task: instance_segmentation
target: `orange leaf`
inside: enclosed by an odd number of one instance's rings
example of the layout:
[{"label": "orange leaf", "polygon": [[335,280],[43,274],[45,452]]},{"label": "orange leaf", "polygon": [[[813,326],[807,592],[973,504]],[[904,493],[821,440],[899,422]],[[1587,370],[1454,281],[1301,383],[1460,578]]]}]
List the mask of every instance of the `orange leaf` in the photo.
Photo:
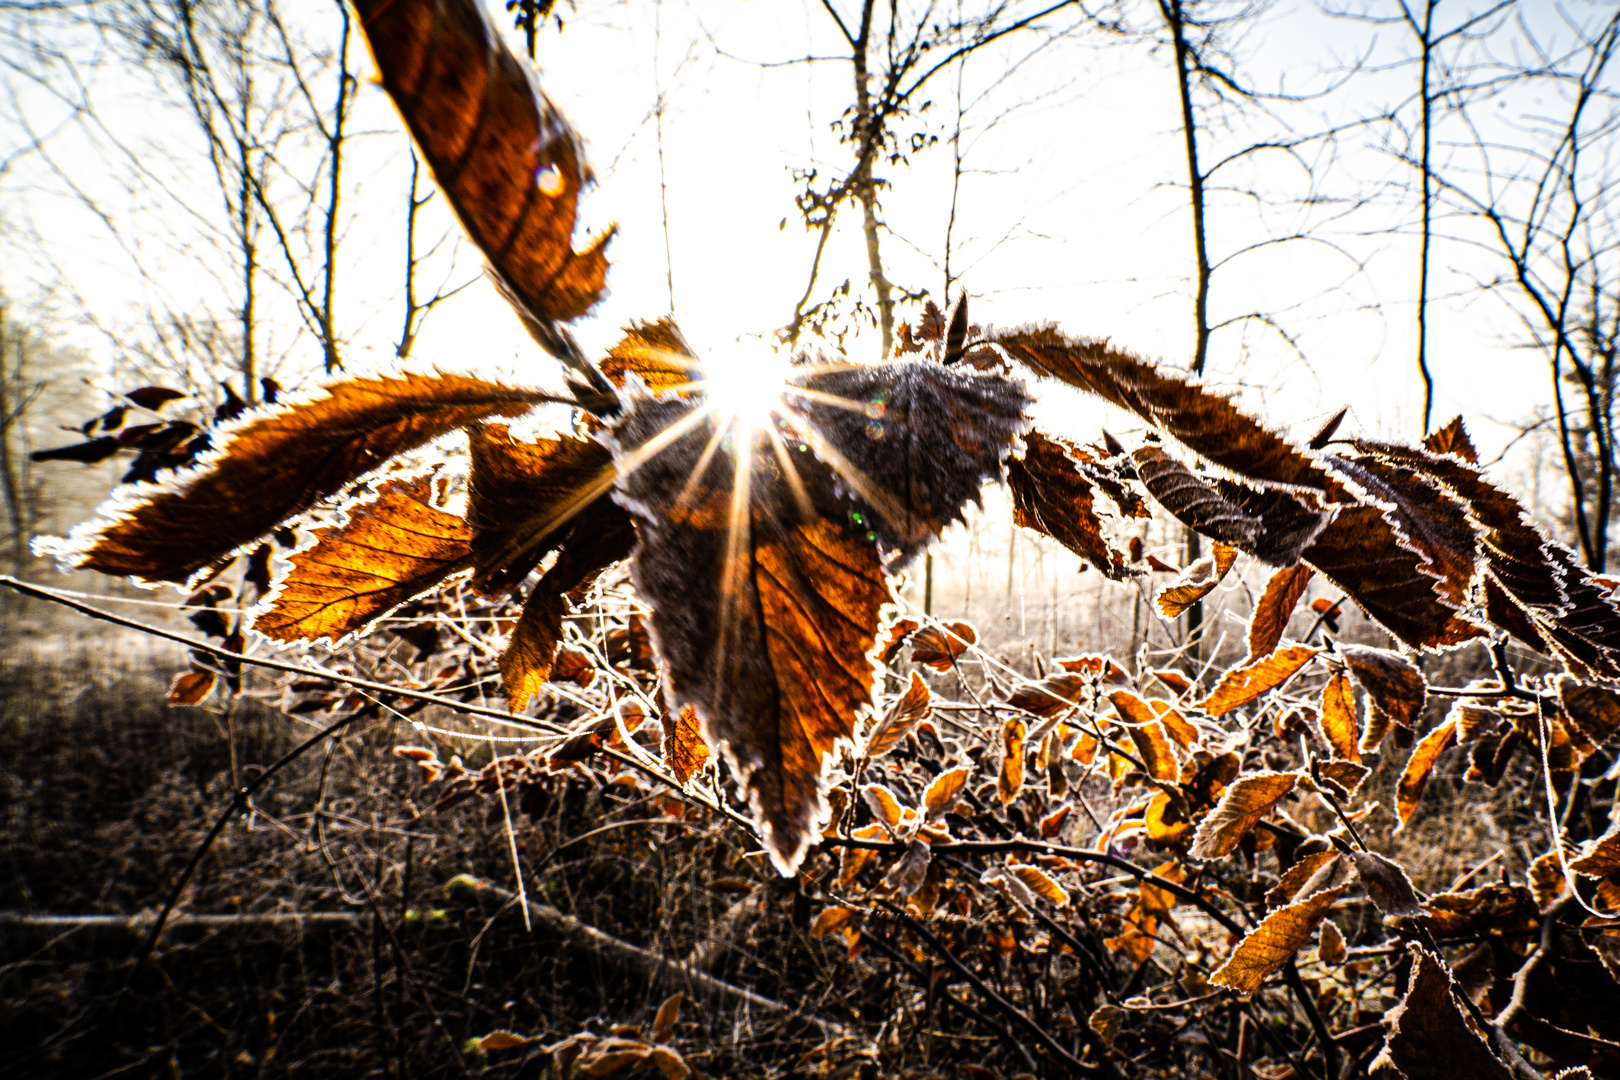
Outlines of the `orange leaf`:
[{"label": "orange leaf", "polygon": [[693,707],[688,705],[675,714],[666,708],[662,715],[663,738],[662,753],[665,765],[684,788],[705,765],[709,756],[709,751],[703,740]]},{"label": "orange leaf", "polygon": [[957,622],[945,627],[928,626],[916,631],[911,637],[911,657],[914,662],[931,666],[941,672],[949,671],[955,664],[957,660],[969,647],[977,642],[977,633],[969,623]]},{"label": "orange leaf", "polygon": [[1348,888],[1348,883],[1329,885],[1272,912],[1244,938],[1223,965],[1210,976],[1211,983],[1230,988],[1247,995],[1257,992],[1266,978],[1281,968],[1310,937],[1332,906]]},{"label": "orange leaf", "polygon": [[205,699],[212,690],[217,680],[216,672],[204,670],[193,670],[175,675],[166,696],[166,703],[173,706],[188,705],[196,705]]},{"label": "orange leaf", "polygon": [[1275,571],[1268,580],[1261,597],[1256,603],[1248,626],[1248,652],[1251,659],[1263,657],[1274,651],[1284,635],[1293,610],[1305,592],[1315,572],[1307,565],[1300,563],[1291,568]]},{"label": "orange leaf", "polygon": [[876,758],[888,752],[922,721],[931,714],[931,692],[918,673],[913,670],[907,690],[893,701],[879,722],[873,726],[866,740],[865,757]]},{"label": "orange leaf", "polygon": [[874,816],[887,827],[892,835],[901,825],[904,809],[893,792],[887,786],[874,784],[863,787],[863,795]]},{"label": "orange leaf", "polygon": [[1319,936],[1318,957],[1323,964],[1330,966],[1337,966],[1347,958],[1347,948],[1342,934],[1331,920],[1325,920],[1321,925]]},{"label": "orange leaf", "polygon": [[1071,806],[1066,803],[1040,820],[1038,828],[1042,839],[1051,839],[1059,835],[1066,820],[1071,810]]},{"label": "orange leaf", "polygon": [[698,377],[699,362],[672,317],[665,317],[651,323],[635,323],[626,329],[623,338],[609,350],[606,358],[600,362],[599,368],[614,385],[623,388],[627,375],[636,374],[654,395],[689,385]]},{"label": "orange leaf", "polygon": [[1394,651],[1340,643],[1338,649],[1355,680],[1368,696],[1373,706],[1385,714],[1392,723],[1415,727],[1426,698],[1427,684],[1418,668],[1406,657]]},{"label": "orange leaf", "polygon": [[1557,851],[1549,851],[1536,858],[1527,869],[1526,877],[1536,903],[1543,911],[1567,889],[1567,880]]},{"label": "orange leaf", "polygon": [[1320,703],[1320,724],[1323,735],[1337,758],[1356,763],[1361,762],[1358,746],[1359,728],[1350,681],[1345,672],[1337,671],[1323,687]]},{"label": "orange leaf", "polygon": [[553,395],[503,386],[468,377],[411,375],[400,378],[359,379],[328,387],[323,398],[262,413],[230,434],[221,454],[206,467],[184,475],[173,488],[160,491],[77,534],[65,553],[78,555],[78,565],[104,573],[180,583],[239,548],[265,536],[285,520],[334,495],[393,456],[412,450],[443,434],[495,415],[518,416]]},{"label": "orange leaf", "polygon": [[916,619],[900,619],[890,626],[882,645],[878,650],[879,659],[886,665],[890,665],[895,655],[913,631],[917,630],[920,624]]},{"label": "orange leaf", "polygon": [[552,668],[551,679],[555,682],[571,682],[583,688],[589,687],[594,681],[597,675],[597,670],[589,655],[580,650],[565,646],[558,649]]},{"label": "orange leaf", "polygon": [[502,1029],[494,1031],[477,1040],[477,1046],[480,1053],[487,1054],[494,1051],[514,1048],[530,1044],[537,1041],[536,1037],[519,1035],[511,1031]]},{"label": "orange leaf", "polygon": [[1015,524],[1049,535],[1111,579],[1122,580],[1133,574],[1121,552],[1110,546],[1094,507],[1095,493],[1080,465],[1091,457],[1070,442],[1031,431],[1026,434],[1024,455],[1008,460],[1007,483],[1013,499]]},{"label": "orange leaf", "polygon": [[1009,717],[1004,723],[1002,737],[1004,754],[997,784],[997,794],[1003,804],[1007,804],[1017,797],[1024,783],[1024,740],[1026,729],[1024,722],[1016,717]]},{"label": "orange leaf", "polygon": [[823,910],[814,921],[809,932],[811,937],[822,937],[842,932],[856,914],[853,910],[842,907],[830,907]]},{"label": "orange leaf", "polygon": [[1225,790],[1219,802],[1198,826],[1191,851],[1193,857],[1206,860],[1221,857],[1233,851],[1243,835],[1259,821],[1271,813],[1280,801],[1293,791],[1299,778],[1296,773],[1261,772],[1238,777]]},{"label": "orange leaf", "polygon": [[1348,800],[1354,796],[1371,771],[1368,766],[1354,762],[1338,760],[1323,761],[1312,759],[1312,777],[1338,798]]},{"label": "orange leaf", "polygon": [[1176,843],[1193,831],[1193,826],[1184,817],[1167,792],[1159,791],[1154,794],[1144,814],[1144,820],[1149,838],[1162,843]]},{"label": "orange leaf", "polygon": [[1309,646],[1297,643],[1288,645],[1248,665],[1230,670],[1211,694],[1199,706],[1211,716],[1219,717],[1255,699],[1286,682],[1320,651]]},{"label": "orange leaf", "polygon": [[1602,877],[1620,872],[1620,824],[1616,824],[1589,846],[1582,855],[1570,861],[1570,869],[1579,874],[1589,877]]},{"label": "orange leaf", "polygon": [[926,819],[937,820],[943,817],[956,803],[964,786],[972,771],[970,767],[957,767],[941,773],[930,783],[924,794],[923,807]]},{"label": "orange leaf", "polygon": [[1392,1072],[1409,1077],[1467,1077],[1471,1080],[1511,1080],[1515,1075],[1491,1051],[1485,1041],[1471,1029],[1454,996],[1455,984],[1448,966],[1416,942],[1407,945],[1414,962],[1408,991],[1404,999],[1384,1015],[1388,1033],[1384,1047],[1368,1069],[1369,1076]]},{"label": "orange leaf", "polygon": [[578,196],[590,178],[576,134],[534,84],[527,68],[511,53],[474,0],[444,0],[431,4],[360,0],[356,6],[382,80],[462,226],[489,261],[491,273],[534,338],[556,356],[568,351],[556,324],[580,317],[601,298],[607,264],[604,250],[611,231],[579,253],[572,246]]},{"label": "orange leaf", "polygon": [[660,1043],[667,1043],[673,1036],[675,1026],[679,1020],[684,995],[678,992],[662,1002],[655,1015],[650,1032],[653,1039]]},{"label": "orange leaf", "polygon": [[1070,898],[1067,892],[1038,866],[1014,863],[1006,866],[1004,871],[1017,877],[1031,892],[1059,908],[1067,907]]},{"label": "orange leaf", "polygon": [[399,605],[432,588],[452,574],[471,565],[467,522],[433,505],[435,478],[424,477],[411,481],[390,483],[375,498],[349,508],[345,525],[312,531],[319,543],[290,557],[291,570],[272,591],[266,608],[257,613],[251,626],[260,633],[277,641],[328,639],[334,643],[363,628]]},{"label": "orange leaf", "polygon": [[1155,602],[1166,619],[1175,619],[1204,598],[1223,580],[1236,558],[1237,549],[1216,541],[1213,546],[1213,555],[1199,560],[1187,567],[1177,579],[1164,587],[1158,594]]},{"label": "orange leaf", "polygon": [[1456,728],[1455,720],[1448,720],[1426,734],[1414,747],[1405,769],[1398,782],[1395,802],[1397,814],[1401,827],[1407,823],[1415,811],[1429,777],[1440,755],[1453,741]]}]

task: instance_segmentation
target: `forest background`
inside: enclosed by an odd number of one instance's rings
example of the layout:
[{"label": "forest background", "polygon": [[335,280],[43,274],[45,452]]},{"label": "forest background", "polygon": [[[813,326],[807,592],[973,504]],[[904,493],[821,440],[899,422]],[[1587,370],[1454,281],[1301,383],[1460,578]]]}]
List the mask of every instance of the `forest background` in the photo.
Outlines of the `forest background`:
[{"label": "forest background", "polygon": [[[1493,475],[1600,573],[1612,552],[1614,367],[1620,324],[1616,207],[1616,17],[1606,4],[1191,4],[525,5],[492,14],[535,61],[547,92],[585,137],[596,182],[580,204],[586,229],[616,228],[609,296],[577,330],[589,353],[603,352],[630,319],[671,311],[700,352],[747,354],[769,342],[823,338],[862,358],[884,355],[927,298],[945,306],[965,289],[975,322],[1004,327],[1047,320],[1198,373],[1301,441],[1342,408],[1363,436],[1414,440],[1461,412]],[[4,141],[0,143],[0,384],[7,555],[13,572],[147,605],[157,598],[86,576],[57,578],[25,541],[71,529],[130,466],[130,454],[92,465],[30,460],[140,384],[182,386],[203,423],[218,408],[309,390],[333,375],[444,368],[561,386],[555,366],[538,356],[413,154],[347,7],[124,1],[0,3]],[[1201,624],[1160,618],[1145,592],[1100,581],[1057,543],[1016,529],[995,494],[909,576],[906,595],[927,612],[974,622],[984,646],[1033,673],[1070,651],[1181,655]],[[105,645],[33,606],[16,610],[7,697],[39,673],[40,658]],[[249,748],[228,709],[194,733],[153,714],[163,750],[211,806],[206,743],[219,722],[233,778]],[[1045,391],[1034,412],[1043,429],[1090,440],[1101,426],[1130,437],[1142,424],[1058,388]],[[1242,624],[1262,576],[1234,576],[1205,606],[1203,659],[1240,655]],[[96,911],[150,907],[172,852],[91,905]],[[1202,553],[1180,525],[1164,517],[1142,527],[1148,550],[1178,568]],[[121,639],[87,696],[111,695],[150,659]],[[1461,837],[1436,848],[1437,880],[1489,855]],[[741,901],[718,907],[704,940],[736,935]],[[72,832],[71,816],[36,812],[37,843]],[[162,768],[149,762],[126,798],[153,800]],[[1508,860],[1522,872],[1540,850],[1523,840]],[[139,609],[184,628],[183,612]]]}]

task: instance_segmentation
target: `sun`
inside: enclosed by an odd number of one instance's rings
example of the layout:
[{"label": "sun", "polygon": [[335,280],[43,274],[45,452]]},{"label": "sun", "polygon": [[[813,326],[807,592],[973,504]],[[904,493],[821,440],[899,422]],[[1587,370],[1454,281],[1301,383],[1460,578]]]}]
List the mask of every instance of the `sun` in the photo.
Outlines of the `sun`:
[{"label": "sun", "polygon": [[781,407],[791,369],[789,358],[781,352],[758,342],[740,341],[707,353],[702,363],[700,387],[707,397],[711,410],[725,422],[734,421],[748,428],[770,427],[772,414]]}]

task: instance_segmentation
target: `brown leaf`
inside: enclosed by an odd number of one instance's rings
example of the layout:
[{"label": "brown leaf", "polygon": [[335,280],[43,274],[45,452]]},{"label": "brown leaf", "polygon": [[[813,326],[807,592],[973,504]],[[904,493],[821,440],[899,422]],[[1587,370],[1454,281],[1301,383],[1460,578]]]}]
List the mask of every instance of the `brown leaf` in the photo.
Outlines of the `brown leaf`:
[{"label": "brown leaf", "polygon": [[662,752],[664,763],[680,785],[685,786],[704,768],[709,756],[709,750],[702,738],[693,706],[687,705],[676,714],[664,709],[661,719],[663,729]]},{"label": "brown leaf", "polygon": [[196,705],[205,699],[214,687],[217,680],[217,673],[207,670],[193,670],[180,673],[175,676],[166,695],[166,703],[172,706]]},{"label": "brown leaf", "polygon": [[1369,1074],[1379,1075],[1384,1066],[1391,1066],[1408,1080],[1453,1080],[1462,1076],[1475,1080],[1511,1080],[1514,1074],[1493,1055],[1484,1041],[1470,1028],[1453,996],[1454,982],[1447,966],[1416,942],[1407,945],[1415,964],[1406,997],[1384,1016],[1389,1029],[1384,1048],[1369,1068]]},{"label": "brown leaf", "polygon": [[1462,418],[1459,414],[1443,427],[1427,435],[1423,441],[1424,448],[1436,455],[1453,455],[1470,464],[1477,464],[1478,458],[1477,453],[1466,431]]},{"label": "brown leaf", "polygon": [[673,1036],[675,1027],[679,1020],[684,995],[678,992],[662,1002],[655,1015],[650,1032],[653,1039],[660,1043],[668,1043]]},{"label": "brown leaf", "polygon": [[1153,778],[1173,782],[1179,776],[1179,766],[1161,725],[1146,703],[1127,691],[1116,691],[1110,698],[1128,722],[1126,726],[1140,757]]},{"label": "brown leaf", "polygon": [[1008,717],[1004,724],[1002,733],[1003,759],[997,782],[997,794],[1003,805],[1012,802],[1022,789],[1024,778],[1024,739],[1027,727],[1018,717]]},{"label": "brown leaf", "polygon": [[290,556],[291,569],[253,619],[252,628],[276,641],[328,639],[334,643],[364,628],[399,605],[435,587],[447,577],[471,565],[466,521],[434,506],[434,477],[384,485],[375,498],[349,508],[345,525],[312,530],[318,544]]},{"label": "brown leaf", "polygon": [[597,675],[597,670],[589,655],[581,650],[565,646],[558,649],[552,666],[551,677],[552,682],[571,682],[583,688],[588,688],[594,681]]},{"label": "brown leaf", "polygon": [[[1121,690],[1110,693],[1110,701],[1125,719],[1132,725],[1140,727],[1160,727],[1184,748],[1190,748],[1199,741],[1200,736],[1197,730],[1168,702],[1157,700],[1145,701],[1130,691]],[[1160,778],[1174,779],[1174,775]]]},{"label": "brown leaf", "polygon": [[1158,446],[1150,444],[1137,449],[1131,456],[1141,480],[1155,500],[1179,521],[1203,535],[1245,548],[1251,548],[1261,528],[1261,520],[1244,512],[1226,499],[1224,495]]},{"label": "brown leaf", "polygon": [[895,890],[905,897],[913,896],[922,888],[932,859],[932,848],[924,839],[913,839],[902,856],[893,864],[883,878],[884,887]]},{"label": "brown leaf", "polygon": [[579,544],[569,543],[533,588],[499,662],[509,709],[519,711],[552,678],[553,661],[563,634],[563,621],[572,608],[571,597],[594,581],[605,568],[630,554],[632,536],[624,522],[616,522],[613,532],[606,536],[589,537]]},{"label": "brown leaf", "polygon": [[1201,600],[1223,580],[1238,554],[1237,549],[1216,541],[1214,545],[1213,554],[1197,561],[1185,569],[1180,577],[1163,588],[1154,600],[1166,619],[1175,619]]},{"label": "brown leaf", "polygon": [[1230,988],[1246,995],[1257,993],[1266,978],[1281,968],[1308,939],[1334,904],[1348,888],[1344,883],[1323,888],[1272,912],[1242,940],[1224,964],[1210,976],[1211,983]]},{"label": "brown leaf", "polygon": [[943,673],[952,669],[961,655],[977,642],[977,633],[969,623],[956,622],[942,627],[928,626],[915,631],[911,638],[911,658],[914,662],[927,665]]},{"label": "brown leaf", "polygon": [[1266,894],[1266,904],[1273,909],[1284,906],[1300,897],[1303,889],[1329,863],[1339,856],[1332,848],[1303,855],[1281,875],[1278,885]]},{"label": "brown leaf", "polygon": [[1347,957],[1347,948],[1342,934],[1331,920],[1323,920],[1319,933],[1318,958],[1325,965],[1336,966],[1344,962]]},{"label": "brown leaf", "polygon": [[1544,853],[1533,861],[1527,869],[1526,877],[1535,902],[1543,911],[1567,889],[1567,881],[1561,861],[1556,850]]},{"label": "brown leaf", "polygon": [[885,553],[902,565],[918,554],[950,524],[962,520],[964,506],[979,499],[985,480],[1001,480],[1006,458],[1016,437],[1028,426],[1024,411],[1032,401],[1022,381],[961,365],[945,366],[929,359],[874,365],[810,364],[801,369],[809,373],[790,377],[783,400],[793,414],[786,439],[805,445],[838,473],[841,487],[852,495],[856,520]]},{"label": "brown leaf", "polygon": [[1419,917],[1425,913],[1418,901],[1414,888],[1401,865],[1381,855],[1371,852],[1352,852],[1351,857],[1354,861],[1359,878],[1369,897],[1384,915],[1395,917]]},{"label": "brown leaf", "polygon": [[1162,790],[1155,793],[1144,812],[1144,821],[1149,838],[1160,843],[1170,844],[1178,842],[1192,832],[1193,826],[1184,816],[1184,802],[1172,799],[1168,792]]},{"label": "brown leaf", "polygon": [[1043,680],[1018,686],[1008,698],[1009,705],[1046,719],[1058,716],[1070,710],[1096,686],[1096,680],[1079,673],[1061,672]]},{"label": "brown leaf", "polygon": [[610,349],[598,366],[612,384],[623,389],[627,376],[637,375],[652,394],[689,387],[698,376],[701,365],[672,317],[665,317],[651,323],[634,323],[625,330],[623,338]]},{"label": "brown leaf", "polygon": [[1039,867],[1027,864],[1013,863],[1005,866],[1004,871],[1017,877],[1032,893],[1059,908],[1067,907],[1070,899],[1069,893]]},{"label": "brown leaf", "polygon": [[95,523],[64,551],[85,568],[153,581],[182,582],[241,547],[262,538],[287,519],[338,493],[391,457],[416,448],[441,435],[494,415],[520,415],[550,395],[498,385],[469,377],[412,375],[401,378],[360,379],[328,387],[326,397],[302,404],[279,407],[234,430],[219,457],[206,467],[186,474],[175,487],[153,493],[131,507],[111,511],[112,520]]},{"label": "brown leaf", "polygon": [[1397,784],[1395,806],[1400,825],[1404,827],[1415,811],[1427,782],[1441,753],[1451,744],[1455,734],[1455,720],[1447,720],[1424,736],[1414,747],[1406,767]]},{"label": "brown leaf", "polygon": [[1071,338],[1050,326],[999,334],[990,339],[1013,359],[1041,375],[1054,377],[1094,394],[1160,428],[1204,458],[1246,478],[1267,484],[1324,489],[1328,479],[1313,461],[1239,411],[1229,400],[1142,360],[1112,348],[1106,342]]},{"label": "brown leaf", "polygon": [[[748,799],[752,818],[774,863],[785,875],[797,867],[827,814],[826,771],[843,746],[853,746],[855,718],[871,701],[874,673],[871,657],[881,613],[894,600],[878,546],[853,522],[832,470],[808,454],[797,454],[789,472],[781,469],[767,434],[740,431],[728,452],[704,453],[725,434],[719,418],[685,400],[634,397],[612,431],[623,474],[617,497],[634,512],[639,543],[631,569],[636,591],[651,608],[650,626],[672,708],[694,707],[706,744],[724,752]],[[746,473],[736,468],[736,455],[748,464]]]},{"label": "brown leaf", "polygon": [[1368,766],[1353,762],[1338,760],[1321,761],[1312,759],[1312,777],[1327,787],[1328,791],[1341,799],[1348,800],[1354,796],[1371,771]]},{"label": "brown leaf", "polygon": [[1620,695],[1599,687],[1582,684],[1566,674],[1558,678],[1557,686],[1560,702],[1565,713],[1582,735],[1595,744],[1601,746],[1620,729]]},{"label": "brown leaf", "polygon": [[1261,658],[1274,651],[1283,637],[1292,613],[1299,599],[1303,596],[1314,573],[1310,567],[1302,563],[1291,568],[1275,571],[1268,580],[1260,600],[1256,602],[1248,628],[1248,651],[1250,660]]},{"label": "brown leaf", "polygon": [[1088,1020],[1088,1026],[1101,1040],[1105,1047],[1111,1048],[1122,1030],[1127,1014],[1125,1010],[1116,1005],[1104,1004],[1093,1011]]},{"label": "brown leaf", "polygon": [[1042,818],[1037,826],[1042,839],[1051,839],[1059,835],[1072,808],[1069,804],[1065,803],[1056,810]]},{"label": "brown leaf", "polygon": [[873,726],[866,739],[865,757],[872,759],[882,756],[894,747],[919,723],[931,714],[931,693],[919,674],[914,670],[907,690],[893,701],[879,722]]},{"label": "brown leaf", "polygon": [[356,6],[381,77],[447,200],[472,240],[490,261],[490,271],[535,340],[557,356],[569,351],[557,323],[577,319],[600,299],[604,285],[608,233],[579,253],[572,246],[578,196],[590,177],[578,139],[562,116],[535,86],[527,68],[508,49],[474,0],[441,0],[433,4],[361,0]]},{"label": "brown leaf", "polygon": [[1429,562],[1406,546],[1378,506],[1340,506],[1337,515],[1315,537],[1301,557],[1318,572],[1344,590],[1365,613],[1401,641],[1415,648],[1450,648],[1483,635],[1484,631],[1444,603],[1433,588],[1413,588],[1413,581],[1433,581],[1421,571]]},{"label": "brown leaf", "polygon": [[1091,456],[1070,442],[1031,431],[1026,434],[1024,455],[1008,459],[1007,482],[1013,500],[1015,524],[1047,534],[1111,579],[1122,580],[1135,573],[1126,564],[1125,556],[1108,542],[1094,506],[1094,491],[1078,462]]},{"label": "brown leaf", "polygon": [[882,645],[878,651],[879,659],[887,666],[892,664],[894,657],[912,632],[918,629],[920,623],[913,619],[902,619],[895,622],[889,629]]},{"label": "brown leaf", "polygon": [[1597,878],[1620,872],[1620,824],[1615,824],[1605,833],[1590,844],[1581,855],[1570,862],[1570,869],[1579,875]]},{"label": "brown leaf", "polygon": [[925,818],[936,822],[954,807],[972,771],[970,767],[957,767],[943,772],[933,779],[924,793],[923,806]]},{"label": "brown leaf", "polygon": [[478,1039],[477,1046],[480,1053],[488,1054],[495,1051],[519,1047],[538,1041],[535,1036],[523,1036],[508,1030],[501,1029],[492,1032]]},{"label": "brown leaf", "polygon": [[1259,821],[1271,813],[1280,801],[1293,791],[1300,777],[1295,773],[1260,772],[1238,777],[1226,788],[1219,802],[1198,826],[1190,853],[1195,858],[1207,860],[1222,857],[1235,849],[1242,836]]},{"label": "brown leaf", "polygon": [[1372,706],[1389,718],[1390,722],[1415,728],[1426,699],[1427,684],[1418,668],[1404,656],[1394,651],[1341,643],[1337,647],[1355,681],[1369,697]]},{"label": "brown leaf", "polygon": [[862,790],[864,799],[876,819],[884,825],[891,835],[897,832],[901,825],[905,809],[899,801],[893,791],[884,785],[875,784],[865,786]]},{"label": "brown leaf", "polygon": [[841,907],[830,907],[823,910],[814,921],[809,932],[811,937],[822,937],[841,932],[851,921],[855,914],[852,909]]},{"label": "brown leaf", "polygon": [[1285,683],[1320,651],[1307,645],[1291,643],[1250,664],[1229,670],[1211,694],[1199,706],[1211,716],[1218,717],[1254,700],[1269,691]]},{"label": "brown leaf", "polygon": [[550,552],[565,548],[576,549],[576,557],[603,567],[627,557],[633,536],[629,515],[607,496],[617,477],[609,450],[595,442],[563,435],[526,442],[515,440],[505,425],[487,423],[470,428],[467,520],[472,530],[471,548],[477,565],[476,586],[490,594],[518,585]]},{"label": "brown leaf", "polygon": [[1358,764],[1361,759],[1358,744],[1360,732],[1350,680],[1345,671],[1335,672],[1324,686],[1320,702],[1319,721],[1322,733],[1337,758]]}]

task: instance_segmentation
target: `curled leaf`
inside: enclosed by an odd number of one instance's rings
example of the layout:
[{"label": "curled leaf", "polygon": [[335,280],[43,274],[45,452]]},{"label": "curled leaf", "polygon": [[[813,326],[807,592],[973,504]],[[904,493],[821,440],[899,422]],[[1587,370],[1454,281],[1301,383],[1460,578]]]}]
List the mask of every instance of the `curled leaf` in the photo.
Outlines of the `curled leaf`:
[{"label": "curled leaf", "polygon": [[1157,502],[1179,521],[1203,535],[1245,548],[1251,547],[1261,528],[1261,521],[1229,502],[1224,495],[1158,446],[1147,444],[1132,453],[1139,477]]},{"label": "curled leaf", "polygon": [[1597,878],[1620,872],[1620,824],[1616,824],[1589,845],[1582,855],[1570,861],[1570,869],[1579,875]]},{"label": "curled leaf", "polygon": [[1109,544],[1095,509],[1093,488],[1076,460],[1090,455],[1069,442],[1032,431],[1026,434],[1024,455],[1009,459],[1007,481],[1013,500],[1015,524],[1049,535],[1111,579],[1120,580],[1132,575],[1123,555]]},{"label": "curled leaf", "polygon": [[1395,723],[1415,727],[1426,698],[1427,684],[1418,668],[1402,654],[1389,650],[1340,643],[1338,649],[1352,675],[1369,698],[1373,706]]},{"label": "curled leaf", "polygon": [[952,669],[958,660],[978,639],[976,630],[967,622],[957,622],[944,626],[927,626],[915,631],[911,637],[911,658],[915,662],[933,667],[937,671],[946,672]]},{"label": "curled leaf", "polygon": [[970,767],[957,767],[943,772],[934,778],[926,790],[923,799],[924,816],[931,821],[940,819],[954,807],[972,771]]},{"label": "curled leaf", "polygon": [[1006,865],[1005,872],[1018,878],[1030,892],[1059,908],[1067,907],[1070,898],[1068,893],[1040,867],[1028,864],[1015,863]]},{"label": "curled leaf", "polygon": [[1166,619],[1175,619],[1201,600],[1221,582],[1235,560],[1238,550],[1223,543],[1215,542],[1213,555],[1199,560],[1186,568],[1182,575],[1162,589],[1155,598],[1155,602]]}]

